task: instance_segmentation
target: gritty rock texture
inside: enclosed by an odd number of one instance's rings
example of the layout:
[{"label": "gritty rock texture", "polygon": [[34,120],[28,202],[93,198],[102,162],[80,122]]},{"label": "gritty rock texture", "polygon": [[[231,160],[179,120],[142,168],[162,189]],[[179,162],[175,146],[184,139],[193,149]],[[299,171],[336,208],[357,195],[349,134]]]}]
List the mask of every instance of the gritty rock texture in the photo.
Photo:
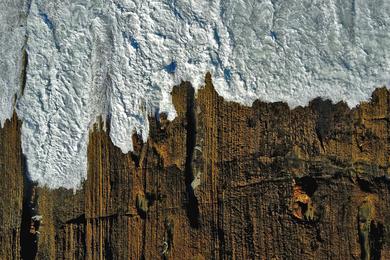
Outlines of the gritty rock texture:
[{"label": "gritty rock texture", "polygon": [[21,250],[20,242],[23,202],[24,183],[23,172],[23,158],[21,148],[21,133],[20,131],[21,123],[17,118],[16,113],[10,120],[5,121],[4,127],[0,129],[0,259],[19,259]]},{"label": "gritty rock texture", "polygon": [[317,96],[326,97],[334,101],[345,100],[351,107],[368,98],[374,88],[388,83],[390,79],[390,2],[382,0],[361,1],[349,0],[291,0],[287,1],[265,0],[90,0],[3,0],[0,4],[0,123],[11,116],[16,100],[18,117],[23,121],[22,134],[23,151],[26,156],[31,178],[42,186],[56,188],[61,187],[77,189],[87,175],[87,151],[89,131],[98,116],[109,119],[110,136],[114,144],[124,152],[133,151],[133,143],[129,136],[136,132],[146,142],[150,126],[148,117],[165,111],[171,121],[176,115],[170,94],[173,86],[183,80],[192,82],[196,91],[202,85],[203,77],[207,71],[212,73],[216,91],[228,100],[250,106],[255,99],[266,101],[285,101],[292,107],[304,105]]},{"label": "gritty rock texture", "polygon": [[[265,103],[257,100],[250,108],[225,100],[216,93],[208,74],[205,86],[194,97],[194,90],[188,82],[173,88],[172,100],[178,115],[171,123],[164,114],[158,118],[150,117],[150,136],[145,144],[140,136],[133,135],[134,152],[125,155],[113,144],[109,136],[110,127],[99,120],[90,133],[88,151],[88,177],[81,189],[75,193],[71,190],[35,187],[36,213],[42,217],[36,254],[38,259],[390,259],[389,133],[390,93],[386,88],[377,89],[370,100],[351,110],[344,102],[333,104],[329,101],[318,99],[312,100],[308,106],[291,109],[284,103]],[[14,181],[13,176],[7,175],[1,180],[8,183]],[[17,246],[9,248],[8,255],[18,250]]]}]

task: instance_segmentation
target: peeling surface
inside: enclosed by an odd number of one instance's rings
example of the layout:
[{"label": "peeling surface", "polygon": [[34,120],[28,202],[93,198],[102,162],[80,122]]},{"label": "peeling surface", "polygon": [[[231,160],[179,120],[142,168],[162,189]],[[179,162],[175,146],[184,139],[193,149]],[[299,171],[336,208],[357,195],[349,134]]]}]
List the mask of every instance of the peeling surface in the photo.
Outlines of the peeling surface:
[{"label": "peeling surface", "polygon": [[0,3],[1,38],[0,61],[1,74],[0,79],[0,124],[12,114],[14,95],[19,92],[22,51],[27,35],[28,67],[24,93],[17,105],[17,111],[23,122],[23,148],[32,180],[51,187],[77,188],[86,176],[86,155],[89,128],[99,114],[107,116],[111,125],[110,138],[125,153],[132,150],[131,134],[136,131],[145,141],[149,130],[148,115],[166,111],[170,120],[176,116],[171,100],[170,90],[183,79],[192,82],[196,90],[201,86],[206,72],[211,71],[217,92],[227,99],[249,105],[257,98],[267,101],[286,101],[291,106],[303,105],[316,96],[328,97],[334,101],[345,100],[351,107],[368,98],[374,87],[388,83],[390,78],[390,2],[378,0],[374,1],[334,0],[305,1],[235,0],[192,1],[177,0],[151,1],[129,0],[61,1],[57,0],[13,1],[6,0]]}]

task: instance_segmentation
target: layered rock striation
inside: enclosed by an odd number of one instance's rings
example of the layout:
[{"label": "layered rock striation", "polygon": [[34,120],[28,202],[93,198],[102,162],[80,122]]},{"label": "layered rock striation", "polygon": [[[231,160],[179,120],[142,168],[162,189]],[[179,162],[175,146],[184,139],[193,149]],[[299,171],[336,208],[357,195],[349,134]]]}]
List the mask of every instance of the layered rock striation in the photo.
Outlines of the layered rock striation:
[{"label": "layered rock striation", "polygon": [[134,152],[125,154],[113,144],[109,136],[110,127],[101,120],[90,131],[88,150],[88,176],[81,190],[50,189],[34,185],[28,181],[20,146],[20,124],[15,115],[0,131],[1,216],[0,259],[34,256],[38,259],[390,259],[390,247],[389,136],[390,132],[389,91],[384,88],[377,89],[369,102],[364,102],[352,109],[342,102],[335,104],[327,100],[317,99],[311,101],[308,106],[290,109],[286,103],[267,103],[256,101],[249,107],[226,101],[216,93],[208,73],[204,86],[196,94],[189,82],[173,88],[172,99],[178,116],[171,122],[165,114],[150,119],[150,136],[145,144],[140,136],[133,135]]}]

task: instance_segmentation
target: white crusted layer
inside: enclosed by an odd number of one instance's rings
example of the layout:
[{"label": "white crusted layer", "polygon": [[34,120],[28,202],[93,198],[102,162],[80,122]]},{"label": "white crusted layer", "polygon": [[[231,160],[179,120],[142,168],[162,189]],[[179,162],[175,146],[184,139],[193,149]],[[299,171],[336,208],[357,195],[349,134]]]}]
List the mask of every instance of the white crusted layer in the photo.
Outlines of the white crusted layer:
[{"label": "white crusted layer", "polygon": [[[249,105],[257,98],[266,101],[287,101],[291,107],[305,104],[314,97],[321,96],[337,101],[344,100],[352,106],[368,98],[375,86],[386,84],[390,78],[390,1],[318,0],[292,0],[288,1],[264,0],[97,0],[93,1],[77,0],[34,0],[31,5],[27,21],[29,63],[25,91],[18,105],[18,114],[23,120],[22,141],[32,179],[50,187],[77,188],[86,175],[86,156],[89,128],[99,114],[108,115],[111,123],[111,140],[126,153],[132,149],[131,134],[136,131],[146,140],[149,129],[147,115],[166,111],[172,120],[175,116],[170,93],[173,86],[183,80],[191,81],[196,89],[202,85],[205,73],[211,71],[217,92],[227,99]],[[14,24],[4,11],[0,11],[2,24],[0,30],[7,33],[2,38],[0,56],[3,72],[0,78],[1,102],[0,120],[10,117],[12,95],[17,92],[20,50],[24,38],[23,29],[16,30]],[[7,0],[3,10],[13,10],[19,6]],[[14,28],[16,33],[9,33],[7,28]]]},{"label": "white crusted layer", "polygon": [[3,127],[5,120],[11,118],[14,108],[15,95],[19,94],[21,86],[21,81],[22,53],[25,42],[26,28],[26,8],[24,0],[1,0],[0,3],[0,127]]}]

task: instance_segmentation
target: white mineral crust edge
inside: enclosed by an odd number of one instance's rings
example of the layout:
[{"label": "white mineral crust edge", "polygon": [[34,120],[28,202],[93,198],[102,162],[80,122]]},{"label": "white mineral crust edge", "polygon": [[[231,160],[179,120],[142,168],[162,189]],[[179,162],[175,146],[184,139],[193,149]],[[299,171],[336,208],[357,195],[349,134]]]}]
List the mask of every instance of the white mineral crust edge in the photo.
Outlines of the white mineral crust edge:
[{"label": "white mineral crust edge", "polygon": [[292,107],[306,104],[313,98],[320,96],[336,102],[342,100],[353,106],[368,98],[375,87],[386,85],[390,78],[390,1],[319,0],[314,2],[307,0],[272,1],[268,0],[167,0],[160,1],[130,0],[58,0],[46,1],[2,0],[0,4],[0,124],[12,116],[14,95],[20,92],[21,57],[23,46],[27,47],[28,57],[27,79],[24,93],[17,101],[17,112],[22,121],[22,149],[27,158],[28,170],[32,180],[52,188],[77,189],[86,177],[88,135],[91,126],[99,115],[109,116],[111,125],[110,138],[125,153],[132,151],[131,134],[137,132],[146,140],[149,132],[148,115],[166,111],[171,121],[176,115],[169,92],[183,80],[192,82],[196,90],[203,85],[205,73],[211,71],[216,91],[226,99],[250,106],[255,99],[266,101],[285,101]]}]

